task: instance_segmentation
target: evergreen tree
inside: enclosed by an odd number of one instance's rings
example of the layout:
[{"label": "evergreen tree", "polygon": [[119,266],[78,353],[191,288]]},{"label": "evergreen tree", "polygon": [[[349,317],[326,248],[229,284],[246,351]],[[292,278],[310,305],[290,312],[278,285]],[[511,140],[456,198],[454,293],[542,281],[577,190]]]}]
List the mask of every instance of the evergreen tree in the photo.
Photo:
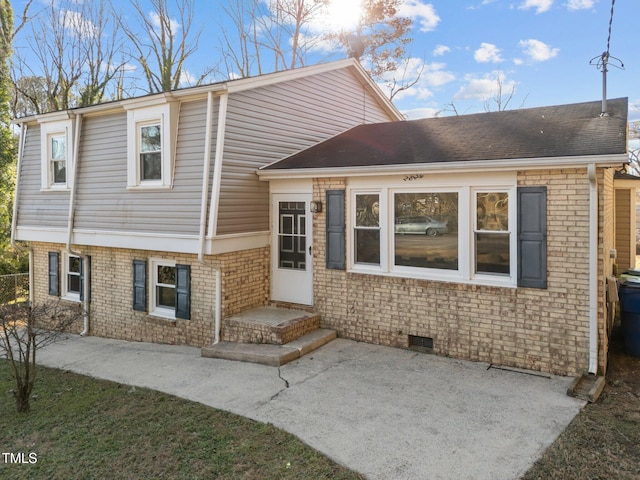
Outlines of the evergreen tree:
[{"label": "evergreen tree", "polygon": [[28,258],[25,254],[13,251],[10,245],[11,223],[13,208],[13,197],[15,186],[15,164],[17,145],[16,136],[11,129],[10,102],[10,67],[13,33],[13,11],[9,0],[0,0],[0,274],[15,273],[28,270]]}]

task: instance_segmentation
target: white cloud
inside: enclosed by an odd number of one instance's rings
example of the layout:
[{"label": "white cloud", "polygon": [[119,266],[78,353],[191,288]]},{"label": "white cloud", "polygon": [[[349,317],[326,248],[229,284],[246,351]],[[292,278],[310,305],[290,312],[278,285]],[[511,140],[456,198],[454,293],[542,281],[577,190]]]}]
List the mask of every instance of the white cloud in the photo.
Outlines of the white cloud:
[{"label": "white cloud", "polygon": [[503,59],[500,55],[501,50],[492,44],[482,42],[480,48],[476,50],[474,54],[474,58],[477,62],[482,63],[499,63],[503,61]]},{"label": "white cloud", "polygon": [[443,110],[431,107],[421,107],[417,108],[400,111],[408,120],[413,120],[426,118],[430,118],[438,116]]},{"label": "white cloud", "polygon": [[193,86],[196,84],[197,80],[195,76],[186,70],[182,69],[180,76],[180,87],[182,88],[186,87]]},{"label": "white cloud", "polygon": [[554,0],[525,0],[519,8],[523,10],[534,8],[536,9],[536,15],[547,11],[552,7]]},{"label": "white cloud", "polygon": [[59,13],[58,21],[60,25],[71,32],[73,35],[92,38],[98,36],[99,32],[94,23],[84,18],[80,12],[69,10],[64,10]]},{"label": "white cloud", "polygon": [[432,51],[433,56],[441,56],[451,51],[450,47],[443,45],[437,45],[433,51],[433,53]]},{"label": "white cloud", "polygon": [[[464,99],[467,100],[478,100],[485,101],[500,93],[498,89],[502,88],[502,94],[507,95],[511,93],[518,83],[512,80],[507,80],[503,72],[499,71],[495,71],[480,77],[469,75],[466,78],[467,83],[460,88],[458,92],[454,95],[454,100]],[[500,88],[500,81],[502,85]]]},{"label": "white cloud", "polygon": [[593,7],[595,3],[595,0],[569,0],[567,4],[568,9],[571,10],[575,10],[588,9]]},{"label": "white cloud", "polygon": [[557,56],[559,52],[559,48],[553,48],[541,41],[534,39],[530,39],[526,40],[519,41],[519,46],[523,49],[523,53],[529,57],[531,61],[540,62],[545,61]]},{"label": "white cloud", "polygon": [[437,14],[433,5],[431,4],[424,3],[420,0],[405,0],[398,9],[398,14],[401,16],[408,17],[420,24],[420,29],[422,32],[426,32],[434,30],[441,20]]},{"label": "white cloud", "polygon": [[[151,11],[149,15],[151,22],[154,26],[155,27],[159,29],[163,26],[160,20],[160,16],[155,12]],[[172,19],[169,20],[169,25],[171,29],[172,32],[177,32],[180,27],[180,25],[176,20]]]}]

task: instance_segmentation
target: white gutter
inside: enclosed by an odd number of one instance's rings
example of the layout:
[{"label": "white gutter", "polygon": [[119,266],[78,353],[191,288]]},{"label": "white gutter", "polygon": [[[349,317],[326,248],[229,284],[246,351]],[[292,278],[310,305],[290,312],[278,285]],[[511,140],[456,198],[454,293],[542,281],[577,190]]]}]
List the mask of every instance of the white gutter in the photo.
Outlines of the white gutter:
[{"label": "white gutter", "polygon": [[587,170],[590,185],[589,196],[589,367],[588,372],[591,374],[597,374],[598,366],[598,329],[597,316],[598,294],[598,195],[595,163],[589,165]]},{"label": "white gutter", "polygon": [[419,172],[441,172],[448,173],[461,170],[468,173],[479,171],[485,172],[500,171],[527,170],[545,168],[583,168],[591,164],[606,167],[615,167],[629,163],[628,155],[624,154],[611,154],[605,155],[578,157],[550,157],[507,159],[443,162],[408,164],[356,166],[352,167],[298,168],[267,169],[268,165],[257,170],[257,174],[261,180],[267,180],[283,178],[290,179],[362,176],[373,176],[397,174],[409,174]]},{"label": "white gutter", "polygon": [[[22,158],[28,126],[25,122],[21,124],[16,166],[16,182],[14,192],[13,212],[10,239],[10,243],[11,247],[17,250],[21,249],[16,242],[16,235],[18,212],[18,207],[20,184],[20,176],[22,165]],[[29,304],[33,306],[34,277],[33,276],[33,249],[30,244],[28,249],[29,255]]]},{"label": "white gutter", "polygon": [[[73,224],[75,213],[75,201],[77,186],[77,174],[79,159],[79,151],[80,135],[82,123],[82,115],[78,113],[75,117],[74,134],[72,154],[71,184],[69,202],[69,207],[67,227],[67,235],[66,250],[68,254],[77,256],[81,258],[86,272],[88,265],[88,259],[86,255],[73,251],[71,247],[73,238]],[[85,274],[85,280],[83,283],[83,303],[82,307],[83,325],[83,330],[79,335],[84,336],[88,334],[89,330],[89,276]]]},{"label": "white gutter", "polygon": [[216,234],[217,228],[220,188],[224,148],[224,144],[226,127],[226,121],[228,102],[228,93],[225,93],[220,96],[220,100],[218,118],[218,126],[216,140],[216,147],[214,164],[213,183],[212,188],[210,212],[208,236],[212,237]]},{"label": "white gutter", "polygon": [[203,177],[201,203],[201,210],[199,230],[199,245],[198,262],[203,263],[206,235],[207,205],[209,190],[210,162],[211,143],[213,116],[213,93],[209,91],[207,99],[206,125],[205,140],[203,167]]},{"label": "white gutter", "polygon": [[[198,261],[204,265],[204,257],[206,240],[207,214],[207,202],[209,194],[210,161],[213,119],[213,109],[214,97],[213,92],[209,91],[207,99],[206,130],[205,135],[205,143],[203,165],[203,177],[199,239]],[[221,273],[220,269],[212,266],[215,278],[214,325],[214,338],[213,345],[219,343],[220,339],[221,315]],[[218,125],[218,135],[216,141],[216,147],[215,165],[221,164],[221,150],[219,159],[218,145],[223,142],[224,130],[224,126],[223,109],[226,115],[227,94],[220,95],[220,110],[219,114],[222,125]]]}]

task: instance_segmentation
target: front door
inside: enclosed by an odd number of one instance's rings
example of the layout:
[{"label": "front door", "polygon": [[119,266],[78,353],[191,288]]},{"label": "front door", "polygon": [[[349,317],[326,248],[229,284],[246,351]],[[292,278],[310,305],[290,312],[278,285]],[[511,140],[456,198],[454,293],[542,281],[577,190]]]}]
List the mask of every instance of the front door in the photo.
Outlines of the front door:
[{"label": "front door", "polygon": [[309,305],[313,305],[312,248],[311,250],[312,226],[310,208],[311,194],[273,194],[272,255],[272,300]]}]

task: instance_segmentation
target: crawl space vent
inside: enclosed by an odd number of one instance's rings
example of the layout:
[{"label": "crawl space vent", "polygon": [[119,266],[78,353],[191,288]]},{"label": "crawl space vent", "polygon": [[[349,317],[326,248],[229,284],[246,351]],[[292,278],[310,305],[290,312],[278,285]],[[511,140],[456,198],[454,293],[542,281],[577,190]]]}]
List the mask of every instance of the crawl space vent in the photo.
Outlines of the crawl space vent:
[{"label": "crawl space vent", "polygon": [[409,347],[413,349],[413,348],[421,350],[429,350],[429,351],[433,350],[433,338],[420,336],[409,335]]}]

